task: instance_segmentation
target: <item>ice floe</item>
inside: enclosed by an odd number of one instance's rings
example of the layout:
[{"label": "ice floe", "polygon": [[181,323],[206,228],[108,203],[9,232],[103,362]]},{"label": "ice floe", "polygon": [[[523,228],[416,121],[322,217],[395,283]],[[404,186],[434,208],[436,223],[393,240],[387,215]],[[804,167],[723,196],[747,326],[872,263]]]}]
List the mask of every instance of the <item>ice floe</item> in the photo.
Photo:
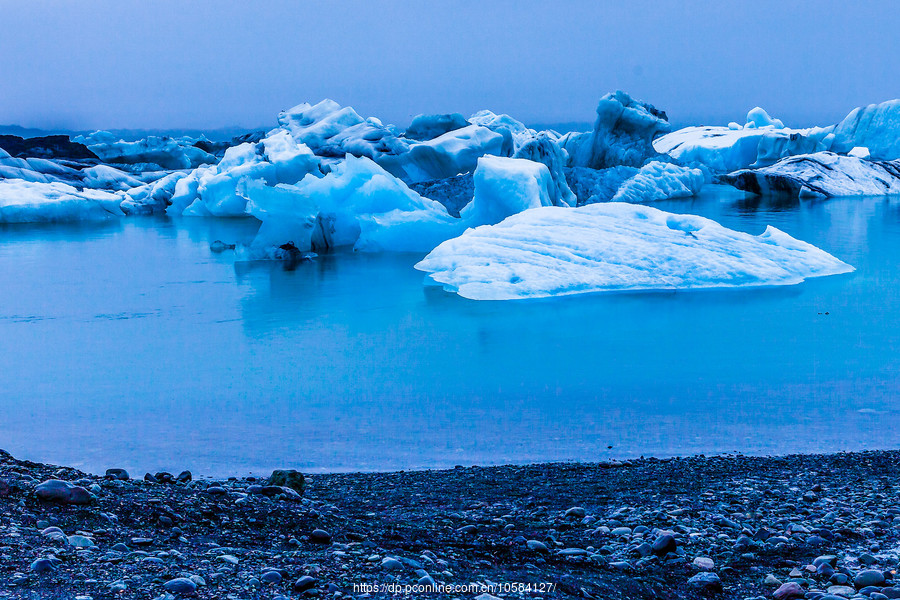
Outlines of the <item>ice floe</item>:
[{"label": "ice floe", "polygon": [[475,227],[437,247],[415,267],[429,274],[430,280],[464,297],[481,300],[501,300],[535,298],[593,292],[631,290],[672,290],[698,288],[761,286],[797,284],[807,278],[850,272],[853,268],[824,251],[771,227],[757,236],[731,230],[703,217],[668,213],[650,207],[624,203],[604,203],[575,208],[545,207],[518,213],[493,226]]},{"label": "ice floe", "polygon": [[890,160],[900,159],[900,100],[891,100],[878,104],[873,104],[855,109],[834,128],[834,142],[831,147],[834,152],[848,153],[855,147],[866,147],[873,159]]},{"label": "ice floe", "polygon": [[770,166],[751,170],[741,170],[719,177],[722,181],[743,190],[758,194],[777,194],[798,197],[823,197],[865,195],[900,195],[900,161],[872,161],[855,156],[841,155],[831,152],[819,152],[814,154],[788,157]]},{"label": "ice floe", "polygon": [[58,182],[45,183],[39,182],[31,182],[15,179],[0,180],[0,223],[56,222],[63,221],[97,220],[123,215],[120,205],[123,196],[115,193],[88,189],[80,191],[74,187]]}]

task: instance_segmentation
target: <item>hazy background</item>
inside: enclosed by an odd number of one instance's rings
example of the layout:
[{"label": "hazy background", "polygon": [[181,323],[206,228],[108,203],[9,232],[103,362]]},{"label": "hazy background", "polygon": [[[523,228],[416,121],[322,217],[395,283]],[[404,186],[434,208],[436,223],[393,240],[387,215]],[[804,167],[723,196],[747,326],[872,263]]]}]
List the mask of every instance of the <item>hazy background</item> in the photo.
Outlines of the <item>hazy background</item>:
[{"label": "hazy background", "polygon": [[627,2],[467,1],[208,2],[28,1],[0,0],[0,123],[49,128],[198,128],[271,126],[279,109],[326,97],[402,126],[420,112],[459,111],[466,115],[485,107],[531,123],[590,122],[599,96],[620,88],[667,111],[675,124],[740,122],[748,109],[759,104],[790,125],[834,123],[855,106],[900,97],[900,2],[672,2],[631,0]]}]

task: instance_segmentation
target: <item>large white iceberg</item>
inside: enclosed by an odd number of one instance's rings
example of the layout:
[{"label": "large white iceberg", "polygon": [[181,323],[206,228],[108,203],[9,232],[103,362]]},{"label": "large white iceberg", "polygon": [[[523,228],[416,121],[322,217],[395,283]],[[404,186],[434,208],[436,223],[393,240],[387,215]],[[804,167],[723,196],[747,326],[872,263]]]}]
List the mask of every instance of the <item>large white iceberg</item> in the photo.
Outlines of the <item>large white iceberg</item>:
[{"label": "large white iceberg", "polygon": [[546,165],[529,160],[492,156],[484,156],[479,159],[474,175],[474,197],[472,202],[460,211],[461,218],[469,226],[496,223],[511,215],[533,208],[544,206],[567,205],[559,196],[558,190]]},{"label": "large white iceberg", "polygon": [[304,144],[320,156],[342,158],[346,154],[357,156],[364,156],[374,159],[383,154],[402,154],[408,149],[408,142],[398,137],[398,131],[393,127],[385,126],[376,118],[363,119],[352,107],[342,107],[335,101],[326,99],[314,105],[304,103],[282,112],[278,116],[278,121],[281,128],[289,132],[297,143]]},{"label": "large white iceberg", "polygon": [[0,180],[0,223],[56,222],[61,221],[100,220],[123,215],[120,205],[122,201],[121,195],[109,192],[87,189],[80,191],[73,187],[59,182],[46,183],[38,182],[29,182],[18,179]]},{"label": "large white iceberg", "polygon": [[824,251],[769,226],[759,237],[735,231],[703,217],[668,213],[650,207],[623,203],[604,203],[575,208],[544,207],[515,214],[496,225],[474,228],[437,247],[415,267],[428,273],[431,280],[468,299],[495,300],[535,298],[593,292],[631,290],[665,290],[798,284],[806,278],[850,272],[853,268]]},{"label": "large white iceberg", "polygon": [[833,127],[823,128],[795,129],[784,127],[781,121],[771,117],[758,107],[749,111],[746,125],[742,126],[733,123],[729,127],[707,126],[697,126],[687,127],[662,136],[654,140],[653,145],[657,152],[667,154],[682,165],[702,165],[716,172],[728,172],[745,168],[770,165],[787,156],[812,153],[829,149],[834,138],[832,131]]},{"label": "large white iceberg", "polygon": [[719,177],[722,181],[743,190],[758,194],[777,194],[798,197],[825,197],[863,195],[900,195],[900,161],[872,161],[853,156],[840,155],[832,152],[820,152],[813,154],[788,157],[768,167],[750,170],[741,170]]},{"label": "large white iceberg", "polygon": [[896,99],[877,104],[873,104],[855,109],[834,128],[834,142],[831,148],[834,152],[848,153],[855,147],[866,147],[873,159],[890,160],[900,159],[900,100]]},{"label": "large white iceberg", "polygon": [[309,175],[294,185],[266,186],[259,182],[248,184],[245,191],[249,199],[247,211],[263,221],[259,233],[251,246],[254,257],[266,256],[271,248],[280,246],[289,242],[301,251],[322,251],[340,247],[351,247],[360,251],[376,251],[380,250],[424,252],[463,230],[462,220],[451,217],[440,203],[423,198],[368,158],[348,155],[345,160],[333,166],[332,171],[321,178]]},{"label": "large white iceberg", "polygon": [[239,216],[246,213],[247,198],[243,187],[249,182],[259,180],[271,185],[296,183],[309,173],[319,173],[319,160],[305,145],[297,143],[286,131],[277,129],[258,143],[246,143],[226,149],[223,159],[216,165],[198,168],[177,182],[168,212],[176,215],[183,214],[187,216]]}]

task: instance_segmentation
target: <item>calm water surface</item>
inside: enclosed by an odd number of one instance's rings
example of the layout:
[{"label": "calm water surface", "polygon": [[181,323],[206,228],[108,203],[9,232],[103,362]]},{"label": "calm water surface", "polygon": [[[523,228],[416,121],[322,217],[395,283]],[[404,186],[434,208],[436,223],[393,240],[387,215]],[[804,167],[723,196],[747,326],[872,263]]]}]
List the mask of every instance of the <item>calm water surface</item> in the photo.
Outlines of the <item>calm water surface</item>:
[{"label": "calm water surface", "polygon": [[423,286],[416,255],[335,255],[286,271],[277,265],[235,263],[232,253],[210,254],[209,242],[252,240],[254,220],[133,218],[100,224],[0,227],[0,447],[20,457],[77,466],[96,472],[116,465],[133,471],[189,469],[210,476],[263,472],[286,465],[306,470],[378,470],[496,463],[724,452],[777,453],[900,447],[900,201],[878,198],[782,203],[713,189],[701,197],[655,204],[664,210],[705,215],[731,227],[758,235],[768,223],[826,250],[858,268],[854,274],[812,280],[789,288],[596,295],[507,303],[475,302]]}]

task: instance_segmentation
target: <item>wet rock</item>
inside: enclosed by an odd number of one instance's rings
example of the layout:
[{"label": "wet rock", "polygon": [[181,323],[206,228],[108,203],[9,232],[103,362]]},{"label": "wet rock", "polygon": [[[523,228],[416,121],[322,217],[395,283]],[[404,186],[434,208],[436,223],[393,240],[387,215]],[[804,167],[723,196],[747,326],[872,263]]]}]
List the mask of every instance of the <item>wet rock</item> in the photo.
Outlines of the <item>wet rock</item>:
[{"label": "wet rock", "polygon": [[65,481],[55,479],[51,479],[44,482],[35,487],[35,493],[38,498],[44,501],[75,505],[86,505],[91,503],[93,499],[92,495],[83,487],[77,486]]},{"label": "wet rock", "polygon": [[190,579],[185,577],[180,577],[166,581],[162,586],[169,592],[175,594],[188,595],[195,593],[197,589],[197,585]]},{"label": "wet rock", "polygon": [[805,593],[800,585],[795,582],[788,582],[781,585],[773,594],[774,600],[790,600],[794,598],[800,598],[804,597]]},{"label": "wet rock", "polygon": [[884,584],[885,580],[883,572],[876,570],[865,570],[858,573],[854,578],[853,582],[855,587],[859,589],[870,586],[880,586]]},{"label": "wet rock", "polygon": [[181,483],[187,483],[192,481],[192,475],[191,471],[185,470],[180,473],[176,478],[176,482]]},{"label": "wet rock", "polygon": [[316,585],[317,581],[316,579],[312,577],[307,575],[299,578],[293,585],[293,589],[298,592],[304,592],[311,589]]},{"label": "wet rock", "polygon": [[330,544],[332,540],[331,535],[327,532],[321,529],[316,529],[310,533],[310,541],[317,544]]},{"label": "wet rock", "polygon": [[44,575],[52,572],[56,570],[55,566],[51,560],[44,558],[38,559],[31,563],[30,568],[31,571],[39,575]]},{"label": "wet rock", "polygon": [[565,517],[575,519],[583,519],[586,515],[586,510],[580,506],[576,506],[568,509],[565,513]]},{"label": "wet rock", "polygon": [[717,574],[712,572],[702,572],[694,575],[687,582],[690,587],[705,592],[722,592],[722,582]]},{"label": "wet rock", "polygon": [[305,489],[305,479],[302,473],[295,470],[275,470],[267,481],[267,485],[272,486],[286,487],[292,489],[302,495]]},{"label": "wet rock", "polygon": [[106,477],[108,478],[125,481],[129,479],[129,474],[125,469],[117,468],[111,468],[106,470]]},{"label": "wet rock", "polygon": [[662,557],[666,556],[667,554],[676,552],[677,548],[677,543],[673,535],[669,534],[663,534],[656,538],[652,545],[652,550],[653,554]]}]

